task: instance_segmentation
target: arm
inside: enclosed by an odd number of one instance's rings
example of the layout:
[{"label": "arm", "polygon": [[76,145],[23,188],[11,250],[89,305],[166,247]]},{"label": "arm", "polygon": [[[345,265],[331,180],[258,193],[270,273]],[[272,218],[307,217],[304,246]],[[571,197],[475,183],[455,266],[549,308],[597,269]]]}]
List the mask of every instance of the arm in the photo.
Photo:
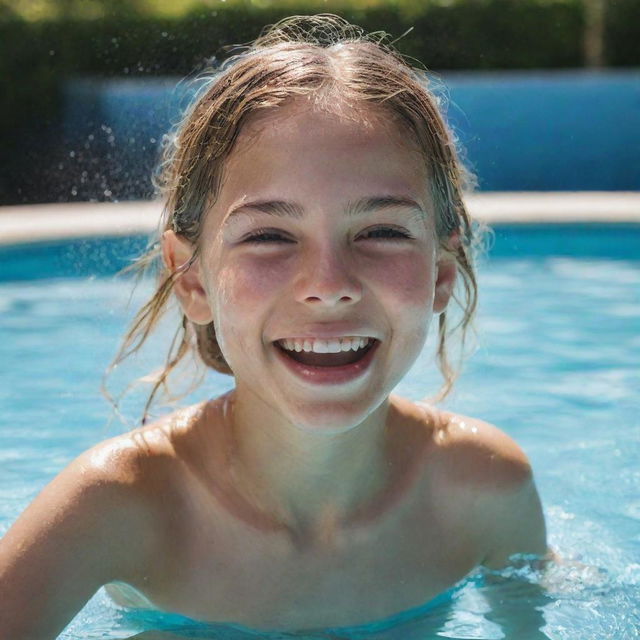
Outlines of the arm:
[{"label": "arm", "polygon": [[510,556],[517,554],[534,554],[542,556],[549,553],[546,540],[546,528],[540,500],[529,465],[525,458],[511,486],[506,487],[491,498],[492,505],[485,506],[490,517],[491,537],[491,544],[482,564],[491,569],[499,569],[508,565]]},{"label": "arm", "polygon": [[[491,549],[482,564],[491,569],[500,569],[508,566],[510,556],[522,553],[549,557],[550,553],[547,548],[545,524],[540,501],[528,464],[522,470],[522,478],[506,491],[493,512],[495,524]],[[483,592],[491,610],[485,614],[487,619],[499,625],[506,638],[548,638],[541,630],[546,623],[543,613],[544,607],[550,600],[540,582],[523,579],[511,578],[488,574]]]},{"label": "arm", "polygon": [[536,489],[530,464],[526,456],[513,439],[491,424],[471,417],[442,412],[444,426],[439,442],[443,472],[443,484],[456,489],[460,527],[468,527],[472,521],[478,551],[479,563],[491,569],[506,567],[512,554],[531,554],[544,555],[547,551],[545,522],[539,497]]},{"label": "arm", "polygon": [[122,465],[116,465],[116,472],[88,452],[75,461],[48,485],[18,519],[0,542],[0,616],[3,637],[19,640],[43,640],[56,637],[101,585],[115,579],[126,580],[134,574],[144,552],[140,544],[146,539],[142,531],[146,525],[145,514]]},{"label": "arm", "polygon": [[[495,428],[487,426],[486,431],[489,441],[492,481],[480,501],[487,545],[486,552],[482,565],[490,569],[498,570],[510,566],[510,557],[519,554],[530,554],[548,558],[551,554],[547,547],[545,522],[540,499],[534,481],[530,464],[525,455],[513,440]],[[540,582],[488,573],[483,593],[491,609],[485,615],[487,619],[499,625],[506,638],[547,638],[541,629],[546,624],[543,614],[544,607],[550,600]],[[532,562],[532,568],[545,563],[545,559]]]}]

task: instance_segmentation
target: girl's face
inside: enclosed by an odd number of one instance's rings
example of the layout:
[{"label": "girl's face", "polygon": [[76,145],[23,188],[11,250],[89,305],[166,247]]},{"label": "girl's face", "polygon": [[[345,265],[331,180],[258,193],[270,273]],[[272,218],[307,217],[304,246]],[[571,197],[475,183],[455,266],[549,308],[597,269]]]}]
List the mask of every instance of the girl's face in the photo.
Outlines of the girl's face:
[{"label": "girl's face", "polygon": [[396,126],[373,114],[366,121],[344,118],[308,106],[292,104],[246,124],[226,165],[219,196],[207,215],[201,239],[199,274],[202,291],[200,322],[214,320],[219,345],[236,378],[238,399],[255,403],[255,407],[306,430],[343,431],[359,424],[381,404],[420,354],[433,315],[446,307],[455,274],[455,263],[438,252],[434,229],[434,211],[429,195],[428,174],[423,158]]}]

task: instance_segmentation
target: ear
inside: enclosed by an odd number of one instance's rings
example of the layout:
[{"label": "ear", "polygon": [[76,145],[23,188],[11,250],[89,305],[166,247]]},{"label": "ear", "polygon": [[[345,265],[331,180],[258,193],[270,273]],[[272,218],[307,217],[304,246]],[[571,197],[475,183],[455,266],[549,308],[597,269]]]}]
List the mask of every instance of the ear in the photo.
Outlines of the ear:
[{"label": "ear", "polygon": [[[213,317],[204,288],[202,284],[199,259],[196,259],[193,263],[178,275],[174,282],[174,290],[183,311],[189,320],[196,324],[205,325],[212,321]],[[168,230],[163,233],[161,240],[162,255],[165,266],[173,273],[177,271],[190,260],[193,253],[193,247],[189,242],[179,236],[172,230]]]},{"label": "ear", "polygon": [[437,263],[437,274],[433,306],[434,313],[439,314],[445,310],[451,297],[455,283],[457,268],[455,253],[460,245],[459,233],[454,232],[449,236],[446,249],[440,249],[440,254]]}]

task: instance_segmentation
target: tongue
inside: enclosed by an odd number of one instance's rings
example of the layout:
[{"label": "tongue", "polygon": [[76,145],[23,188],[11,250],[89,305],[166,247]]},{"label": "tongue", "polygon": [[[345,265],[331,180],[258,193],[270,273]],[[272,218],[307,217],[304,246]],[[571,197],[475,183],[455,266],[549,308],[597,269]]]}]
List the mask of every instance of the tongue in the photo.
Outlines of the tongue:
[{"label": "tongue", "polygon": [[298,362],[311,366],[321,366],[325,367],[349,365],[355,362],[362,358],[367,349],[363,348],[356,351],[345,351],[337,353],[331,353],[299,352],[283,350],[285,354]]}]

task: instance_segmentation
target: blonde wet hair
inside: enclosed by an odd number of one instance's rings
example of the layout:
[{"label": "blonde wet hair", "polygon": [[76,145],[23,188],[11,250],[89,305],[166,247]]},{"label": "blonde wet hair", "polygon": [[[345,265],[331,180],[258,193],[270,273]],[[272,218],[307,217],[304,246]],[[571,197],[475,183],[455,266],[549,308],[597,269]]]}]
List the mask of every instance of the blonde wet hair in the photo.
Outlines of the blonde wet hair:
[{"label": "blonde wet hair", "polygon": [[[171,229],[195,247],[191,261],[170,272],[162,262],[158,243],[148,249],[132,267],[141,272],[154,267],[157,278],[154,294],[137,313],[108,371],[141,348],[168,306],[175,280],[196,260],[205,214],[217,198],[224,164],[249,116],[275,109],[303,96],[329,104],[334,97],[351,106],[364,107],[390,117],[416,142],[429,168],[431,194],[435,209],[435,230],[442,251],[448,251],[455,257],[458,277],[454,298],[461,310],[460,320],[450,327],[448,310],[439,315],[437,361],[444,380],[437,399],[447,396],[457,375],[447,352],[447,338],[456,331],[462,336],[459,344],[463,345],[476,308],[477,286],[472,257],[478,234],[463,202],[463,192],[472,188],[472,177],[458,157],[454,138],[440,113],[439,100],[425,71],[402,57],[393,47],[385,33],[368,34],[336,15],[323,14],[314,16],[293,16],[267,28],[253,43],[204,76],[204,83],[173,134],[167,137],[156,181],[157,190],[165,205],[159,233]],[[220,349],[213,322],[205,326],[192,324],[183,313],[164,365],[153,378],[153,385],[143,412],[143,423],[160,388],[171,396],[167,377],[187,354],[195,352],[206,366],[225,374],[233,374]],[[446,243],[456,233],[460,241],[452,250]]]}]

